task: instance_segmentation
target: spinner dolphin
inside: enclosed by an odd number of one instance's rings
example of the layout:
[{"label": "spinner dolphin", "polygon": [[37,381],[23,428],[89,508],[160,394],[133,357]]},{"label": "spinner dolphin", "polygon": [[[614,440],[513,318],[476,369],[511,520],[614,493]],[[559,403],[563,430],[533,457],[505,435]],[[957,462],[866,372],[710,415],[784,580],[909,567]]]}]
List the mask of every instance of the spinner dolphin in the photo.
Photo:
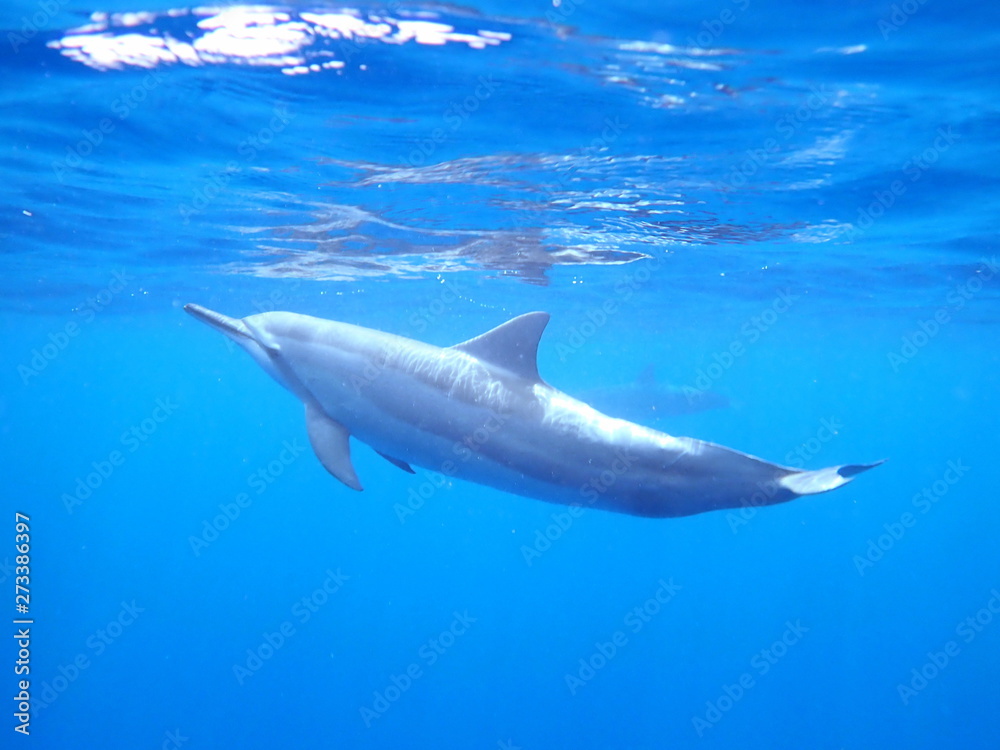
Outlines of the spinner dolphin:
[{"label": "spinner dolphin", "polygon": [[545,383],[539,375],[536,362],[538,343],[550,316],[542,311],[521,315],[477,337],[446,349],[369,328],[287,312],[271,312],[235,319],[190,303],[185,310],[241,345],[265,371],[304,403],[309,438],[317,457],[330,474],[355,491],[363,489],[351,461],[350,436],[367,444],[396,466],[411,473],[413,464],[524,496],[567,505],[575,504],[644,517],[675,517],[722,509],[774,504],[839,488],[876,464],[843,465],[808,471],[784,467],[705,441],[674,436],[603,414]]}]

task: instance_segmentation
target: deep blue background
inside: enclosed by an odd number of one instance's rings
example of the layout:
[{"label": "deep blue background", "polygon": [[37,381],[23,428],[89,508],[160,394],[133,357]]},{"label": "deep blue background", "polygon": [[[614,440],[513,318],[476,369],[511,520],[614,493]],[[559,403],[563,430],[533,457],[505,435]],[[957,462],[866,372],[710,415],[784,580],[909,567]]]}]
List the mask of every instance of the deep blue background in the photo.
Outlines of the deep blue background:
[{"label": "deep blue background", "polygon": [[[511,41],[485,48],[368,42],[343,70],[295,76],[232,62],[154,66],[161,78],[122,120],[114,104],[149,79],[146,68],[92,69],[48,47],[95,10],[146,11],[67,4],[16,52],[9,39],[41,5],[19,1],[2,11],[0,197],[2,233],[0,415],[4,477],[0,562],[13,562],[14,510],[32,516],[32,691],[38,699],[81,653],[89,664],[33,717],[29,740],[13,734],[8,700],[2,746],[136,748],[169,746],[178,730],[182,747],[567,747],[996,748],[1000,630],[987,609],[981,631],[967,643],[955,628],[988,605],[999,582],[996,450],[1000,282],[981,263],[996,256],[999,18],[987,4],[927,2],[886,38],[878,24],[893,14],[891,3],[587,3],[553,25],[543,3],[490,3],[430,12],[462,32],[506,31]],[[307,445],[300,405],[239,352],[182,312],[190,301],[236,316],[277,308],[352,322],[448,346],[532,309],[553,315],[538,356],[542,377],[570,394],[629,381],[652,362],[663,383],[687,385],[736,339],[747,351],[713,382],[731,408],[657,420],[652,427],[721,443],[777,462],[818,435],[824,418],[841,426],[807,466],[890,459],[845,489],[760,511],[741,526],[724,512],[662,522],[588,511],[529,566],[522,552],[564,509],[460,482],[448,483],[402,524],[394,507],[428,479],[401,473],[361,444],[353,452],[365,493],[348,492],[305,450],[259,495],[247,478],[279,457],[285,443]],[[484,77],[497,86],[424,162],[409,156]],[[62,497],[115,449],[126,460],[72,513]],[[619,629],[629,640],[574,696],[565,680]],[[416,662],[422,674],[369,729],[359,711]],[[897,687],[953,639],[961,652],[905,704]],[[296,632],[241,685],[233,669],[287,620]],[[637,634],[625,625],[626,614],[655,594],[662,578],[681,589]],[[253,500],[208,547],[194,552],[191,540],[243,491]],[[702,737],[693,724],[746,672],[756,681]],[[106,31],[192,38],[202,33],[189,15]],[[862,576],[856,561],[907,511],[916,521]],[[753,662],[792,622],[809,629],[763,676]],[[422,650],[458,613],[476,620],[433,665]],[[55,167],[106,116],[116,127],[78,168]],[[324,584],[329,569],[349,578],[306,623],[292,607]],[[902,365],[889,357],[942,308],[950,320]],[[754,343],[741,331],[786,289],[796,300]],[[291,114],[287,127],[249,160],[239,146],[271,122],[276,106]],[[925,514],[912,498],[944,477],[950,460],[969,468]],[[121,435],[154,415],[158,398],[177,407],[133,452]],[[23,369],[70,322],[80,331],[36,376]],[[131,601],[144,611],[98,654],[96,637]],[[224,173],[222,193],[186,223],[179,207]],[[571,337],[608,298],[620,308],[575,348]],[[861,213],[897,180],[905,187],[869,229]],[[119,270],[131,279],[98,314],[85,312]],[[726,9],[734,18],[702,48],[689,46]],[[420,6],[362,7],[363,13],[399,16]],[[622,125],[622,135],[593,147],[609,119]],[[311,62],[332,49],[319,43],[304,52]],[[12,669],[3,665],[3,691],[15,691]],[[959,310],[954,294],[974,288]]]}]

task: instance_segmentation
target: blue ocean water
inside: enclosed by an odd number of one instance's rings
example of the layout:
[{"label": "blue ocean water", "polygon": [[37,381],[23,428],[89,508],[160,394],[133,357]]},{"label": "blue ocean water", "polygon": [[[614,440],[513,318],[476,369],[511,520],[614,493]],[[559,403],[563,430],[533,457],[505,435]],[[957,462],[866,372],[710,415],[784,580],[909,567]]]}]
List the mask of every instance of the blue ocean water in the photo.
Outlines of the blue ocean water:
[{"label": "blue ocean water", "polygon": [[[965,2],[611,2],[208,6],[15,0],[2,8],[0,159],[3,250],[0,309],[7,351],[0,373],[0,419],[5,471],[0,575],[11,621],[2,670],[5,696],[31,693],[29,736],[16,733],[18,701],[7,699],[2,745],[53,748],[387,747],[498,748],[997,748],[1000,658],[1000,559],[996,556],[1000,262],[997,239],[1000,18],[994,5]],[[406,475],[359,443],[352,454],[366,492],[352,493],[327,474],[309,450],[300,405],[236,348],[181,311],[191,301],[237,317],[276,309],[307,313],[450,346],[533,309],[552,314],[538,354],[542,377],[568,394],[629,385],[652,364],[659,384],[718,393],[717,409],[650,416],[648,425],[806,468],[890,459],[841,490],[777,506],[662,520],[567,509],[418,470]],[[30,611],[16,613],[16,512],[30,519]],[[26,657],[16,636],[31,618]]]}]

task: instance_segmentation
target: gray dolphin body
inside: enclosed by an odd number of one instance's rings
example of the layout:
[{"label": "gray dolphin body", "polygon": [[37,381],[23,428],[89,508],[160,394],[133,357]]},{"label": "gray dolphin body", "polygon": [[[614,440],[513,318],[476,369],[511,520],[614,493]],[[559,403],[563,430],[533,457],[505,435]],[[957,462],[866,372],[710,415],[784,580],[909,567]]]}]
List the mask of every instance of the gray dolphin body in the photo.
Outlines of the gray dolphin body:
[{"label": "gray dolphin body", "polygon": [[271,312],[234,319],[190,303],[185,310],[239,343],[265,371],[305,403],[308,434],[319,461],[335,477],[354,490],[362,489],[350,459],[349,437],[353,435],[400,468],[412,472],[410,463],[516,494],[568,505],[576,504],[645,517],[675,517],[721,509],[773,504],[835,489],[876,464],[836,466],[809,472],[786,468],[701,440],[672,436],[623,420],[609,417],[546,384],[537,374],[537,345],[550,316],[541,312],[525,314],[469,341],[445,349],[384,332],[288,312]]}]

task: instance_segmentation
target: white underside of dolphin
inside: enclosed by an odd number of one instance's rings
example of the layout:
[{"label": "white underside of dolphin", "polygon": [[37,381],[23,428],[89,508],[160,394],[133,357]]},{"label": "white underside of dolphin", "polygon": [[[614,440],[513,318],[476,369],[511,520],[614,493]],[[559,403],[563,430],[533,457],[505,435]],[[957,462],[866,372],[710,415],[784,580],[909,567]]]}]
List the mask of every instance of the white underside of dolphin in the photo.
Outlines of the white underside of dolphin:
[{"label": "white underside of dolphin", "polygon": [[537,345],[550,316],[541,312],[525,314],[469,341],[445,349],[384,332],[288,312],[272,312],[234,319],[190,303],[184,310],[235,340],[276,380],[305,403],[308,434],[315,453],[328,472],[355,491],[363,488],[351,462],[349,437],[355,437],[407,472],[415,465],[524,496],[648,517],[675,517],[721,509],[772,504],[835,489],[876,464],[836,466],[813,471],[785,468],[708,442],[670,435],[601,413],[544,383],[536,371]]}]

